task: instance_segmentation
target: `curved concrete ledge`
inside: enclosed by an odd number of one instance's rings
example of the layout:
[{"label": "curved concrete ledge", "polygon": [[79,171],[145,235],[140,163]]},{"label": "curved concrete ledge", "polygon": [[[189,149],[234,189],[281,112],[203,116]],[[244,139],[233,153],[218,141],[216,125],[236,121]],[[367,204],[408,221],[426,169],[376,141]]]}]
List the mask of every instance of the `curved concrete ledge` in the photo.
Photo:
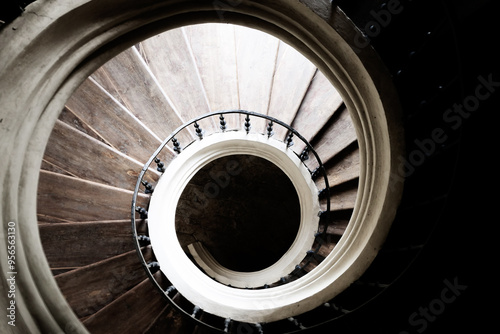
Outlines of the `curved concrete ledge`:
[{"label": "curved concrete ledge", "polygon": [[[205,305],[207,302],[203,296],[207,286],[221,285],[210,278],[215,278],[218,282],[235,287],[257,287],[273,283],[292,272],[297,264],[303,260],[307,251],[312,248],[318,228],[320,206],[318,198],[318,190],[311,178],[310,173],[294,152],[287,148],[285,143],[260,134],[247,134],[243,131],[233,131],[222,133],[215,133],[191,144],[170,164],[158,182],[152,195],[148,212],[148,226],[152,245],[161,269],[178,291],[196,305]],[[197,252],[197,261],[210,277],[199,271],[182,249],[177,238],[175,226],[175,215],[178,202],[184,189],[194,175],[207,164],[219,158],[239,154],[258,156],[273,163],[287,175],[294,186],[298,196],[300,207],[300,223],[297,235],[293,243],[286,253],[275,263],[268,268],[255,272],[246,273],[229,270],[221,266],[204,252]]]}]

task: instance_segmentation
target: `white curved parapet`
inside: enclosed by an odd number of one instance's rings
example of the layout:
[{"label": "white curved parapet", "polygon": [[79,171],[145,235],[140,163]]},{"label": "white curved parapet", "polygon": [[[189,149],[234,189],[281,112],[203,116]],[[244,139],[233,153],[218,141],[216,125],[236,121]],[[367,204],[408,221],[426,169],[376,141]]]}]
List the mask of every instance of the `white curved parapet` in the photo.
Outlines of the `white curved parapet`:
[{"label": "white curved parapet", "polygon": [[[210,282],[218,287],[219,283],[213,281],[210,277],[221,283],[235,287],[246,288],[257,287],[272,283],[291,273],[304,258],[313,245],[318,228],[320,207],[318,199],[318,190],[311,178],[311,174],[292,150],[288,149],[284,143],[260,134],[247,134],[243,131],[212,134],[188,146],[168,167],[160,179],[152,196],[149,211],[149,231],[152,245],[161,269],[181,293],[187,297],[191,295],[195,301],[203,302],[203,291],[197,291],[197,287]],[[299,230],[291,247],[276,263],[265,269],[254,272],[238,272],[225,268],[218,263],[200,245],[190,245],[189,249],[197,262],[209,276],[200,271],[185,254],[178,241],[175,228],[175,214],[178,201],[185,187],[196,173],[208,163],[222,157],[237,154],[254,155],[272,162],[289,177],[298,195],[301,213]]]}]

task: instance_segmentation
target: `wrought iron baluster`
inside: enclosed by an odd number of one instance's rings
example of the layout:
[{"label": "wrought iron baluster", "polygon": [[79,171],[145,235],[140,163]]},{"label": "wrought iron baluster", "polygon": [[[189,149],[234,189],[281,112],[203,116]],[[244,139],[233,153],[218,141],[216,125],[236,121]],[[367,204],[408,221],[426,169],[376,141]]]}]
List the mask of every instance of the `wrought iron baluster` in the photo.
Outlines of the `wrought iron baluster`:
[{"label": "wrought iron baluster", "polygon": [[174,291],[176,291],[176,290],[175,286],[172,285],[170,286],[164,291],[167,296]]},{"label": "wrought iron baluster", "polygon": [[194,318],[196,318],[196,317],[201,310],[202,310],[201,307],[200,307],[196,305],[195,305],[193,309],[193,311],[191,316]]},{"label": "wrought iron baluster", "polygon": [[172,138],[172,143],[174,148],[173,148],[176,153],[179,154],[180,154],[181,151],[180,144],[176,138]]},{"label": "wrought iron baluster", "polygon": [[350,311],[346,309],[345,309],[341,306],[337,306],[337,305],[331,302],[327,302],[323,304],[324,307],[333,309],[334,311],[339,312],[345,314],[349,313]]},{"label": "wrought iron baluster", "polygon": [[140,218],[143,219],[147,219],[148,217],[148,213],[146,209],[139,206],[137,206],[135,210],[137,212],[140,214]]},{"label": "wrought iron baluster", "polygon": [[[278,120],[268,116],[242,110],[234,111],[222,111],[211,113],[188,122],[177,130],[163,142],[162,149],[168,149],[167,143],[171,140],[173,151],[180,155],[182,148],[180,143],[175,137],[179,132],[193,125],[197,136],[200,140],[204,139],[205,132],[198,122],[207,117],[218,117],[220,130],[225,133],[228,128],[225,117],[226,113],[238,115],[239,120],[243,114],[244,125],[242,130],[249,134],[252,127],[252,117],[264,118],[266,124],[266,130],[260,134],[269,138],[275,134],[274,129],[276,123],[285,128],[287,132],[284,142],[287,149],[294,145],[295,135],[304,144],[302,152],[297,155],[302,162],[314,157],[318,162],[319,166],[312,171],[306,166],[310,173],[313,180],[319,177],[324,177],[326,187],[328,187],[328,182],[324,167],[318,155],[306,139],[288,125]],[[318,231],[315,236],[314,249],[308,251],[291,272],[286,273],[276,282],[267,283],[260,287],[247,287],[247,289],[265,289],[289,283],[308,273],[311,262],[314,266],[324,260],[323,256],[319,254],[320,248],[329,240],[328,236]],[[154,184],[142,179],[145,171],[142,171],[139,181],[139,186],[134,193],[133,209],[140,215],[141,219],[145,219],[149,216],[147,210],[136,205],[135,198],[142,189],[146,194],[154,192]],[[194,305],[192,311],[188,308],[182,309],[189,315],[203,322],[203,308]],[[224,324],[219,323],[218,330],[228,333],[234,329],[234,320],[221,318]],[[143,247],[151,245],[151,240],[149,236],[136,234],[137,246]],[[159,263],[155,261],[147,263],[143,258],[142,263],[150,273],[156,273],[160,268]],[[157,166],[157,170],[163,173],[168,165],[157,158],[160,154],[156,152],[152,157]],[[169,300],[177,288],[172,285],[166,289],[160,287]],[[249,324],[256,333],[262,333],[266,325],[258,323],[254,324]],[[292,317],[290,321],[300,328],[306,328],[296,319]],[[328,208],[325,212],[319,212],[320,222],[329,212]],[[133,225],[135,229],[137,216],[132,214]],[[327,189],[324,189],[319,196],[324,196]],[[329,198],[327,198],[327,207],[329,207]],[[158,286],[158,282],[153,282]]]},{"label": "wrought iron baluster", "polygon": [[162,173],[165,172],[164,164],[159,158],[155,158],[154,161],[157,165],[157,170]]},{"label": "wrought iron baluster", "polygon": [[317,179],[321,172],[321,168],[319,167],[316,168],[316,169],[311,172],[311,177],[314,182]]},{"label": "wrought iron baluster", "polygon": [[232,319],[228,318],[226,318],[224,322],[224,332],[228,333],[229,331],[230,324],[232,323]]},{"label": "wrought iron baluster", "polygon": [[149,263],[148,262],[147,266],[149,270],[150,270],[152,274],[156,273],[160,268],[160,266],[158,262],[154,261],[153,261]]},{"label": "wrought iron baluster", "polygon": [[300,156],[300,160],[303,162],[309,159],[309,148],[307,145],[302,152]]},{"label": "wrought iron baluster", "polygon": [[196,134],[200,140],[204,138],[203,137],[204,131],[202,130],[197,122],[194,122],[194,125]]},{"label": "wrought iron baluster", "polygon": [[290,131],[287,137],[286,142],[286,147],[288,148],[294,145],[293,138],[293,132]]},{"label": "wrought iron baluster", "polygon": [[303,326],[302,323],[300,323],[297,319],[293,317],[289,317],[288,320],[289,321],[291,322],[296,326],[301,329],[305,329],[308,327]]},{"label": "wrought iron baluster", "polygon": [[273,126],[274,125],[272,120],[270,121],[269,122],[267,128],[267,134],[268,138],[269,138],[274,135]]},{"label": "wrought iron baluster", "polygon": [[247,135],[250,131],[251,127],[250,118],[248,114],[246,114],[244,126],[244,128],[247,133]]},{"label": "wrought iron baluster", "polygon": [[226,128],[226,124],[227,124],[223,115],[222,113],[219,117],[220,129],[223,131],[221,132],[225,132]]},{"label": "wrought iron baluster", "polygon": [[137,239],[139,242],[141,246],[145,246],[149,245],[151,240],[150,239],[148,236],[143,235],[139,235],[137,238]]},{"label": "wrought iron baluster", "polygon": [[142,180],[141,182],[143,186],[144,184],[145,189],[145,193],[148,194],[154,193],[153,192],[154,190],[152,184],[146,181],[147,180]]}]

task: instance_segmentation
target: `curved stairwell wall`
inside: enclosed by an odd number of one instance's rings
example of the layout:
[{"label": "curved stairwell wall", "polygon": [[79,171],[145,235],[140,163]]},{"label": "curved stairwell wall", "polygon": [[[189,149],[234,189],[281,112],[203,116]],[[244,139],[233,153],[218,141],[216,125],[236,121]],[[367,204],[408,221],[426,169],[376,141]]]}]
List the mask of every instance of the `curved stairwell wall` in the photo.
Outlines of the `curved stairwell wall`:
[{"label": "curved stairwell wall", "polygon": [[[353,91],[345,90],[346,72],[359,84],[368,78],[377,76],[377,87],[385,87],[384,76],[378,77],[380,62],[370,46],[359,46],[359,33],[345,28],[351,26],[335,8],[295,2],[251,5],[243,0],[234,7],[214,8],[212,3],[177,2],[178,8],[159,3],[137,8],[130,4],[122,4],[115,8],[75,1],[65,7],[39,1],[31,6],[25,15],[2,31],[1,43],[12,47],[2,49],[2,76],[0,97],[5,109],[1,117],[2,151],[5,161],[1,176],[3,187],[2,220],[16,224],[17,288],[17,329],[21,332],[71,332],[86,331],[74,315],[102,330],[111,325],[105,316],[90,317],[100,309],[124,310],[128,305],[135,305],[158,315],[153,322],[135,313],[132,321],[151,333],[178,324],[181,332],[195,329],[159,300],[153,302],[141,297],[155,293],[142,271],[130,264],[137,255],[121,247],[131,235],[120,234],[128,220],[121,219],[128,208],[114,205],[130,197],[134,174],[148,155],[140,156],[156,148],[161,138],[152,128],[158,115],[147,115],[145,119],[133,111],[143,107],[110,83],[108,74],[97,71],[90,80],[83,80],[102,64],[127,46],[135,45],[124,57],[124,62],[139,58],[139,63],[130,62],[130,69],[137,74],[146,69],[152,76],[152,82],[139,82],[143,87],[168,85],[169,80],[154,74],[154,58],[161,54],[151,54],[142,39],[168,28],[206,20],[215,21],[221,18],[272,32],[306,54],[339,87],[360,137],[360,124],[365,124],[356,112],[361,105],[351,105]],[[412,78],[425,67],[429,46],[440,47],[440,41],[448,40],[450,22],[446,18],[441,22],[439,9],[422,30],[422,34],[433,36],[429,41],[423,40],[421,58],[413,64],[399,64],[406,49],[419,48],[408,41],[400,47],[400,57],[387,46],[398,33],[396,27],[410,25],[425,11],[423,7],[405,2],[401,19],[383,32],[365,31],[393,74],[407,115],[405,121],[407,144],[425,135],[425,122],[433,118],[428,111],[435,110],[428,102],[449,106],[462,77],[434,91],[430,83],[425,91],[414,89]],[[418,227],[418,207],[438,213],[442,206],[439,194],[450,178],[439,163],[453,164],[453,144],[432,165],[443,180],[426,202],[410,190],[438,179],[420,169],[411,175],[392,174],[398,185],[403,177],[409,179],[403,198],[403,207],[383,253],[368,272],[354,285],[384,289],[381,281],[402,269],[390,267],[396,257],[402,259],[403,268],[429,234]],[[366,157],[362,154],[359,162],[352,146],[350,152],[339,151],[339,159],[331,162],[331,169],[348,170],[337,181],[333,174],[331,184],[335,185],[356,178],[356,165],[364,166]],[[91,127],[75,114],[75,109],[94,99],[104,102],[114,119],[105,121],[96,117]],[[49,207],[38,205],[39,234],[36,227],[36,185],[40,179],[40,202],[50,193],[63,199],[56,205],[66,205],[65,210],[73,216],[72,221],[59,217]],[[328,41],[339,37],[325,22],[336,28],[364,62],[365,69],[351,51],[352,68],[344,57],[328,58],[337,46]],[[173,96],[168,98],[161,90],[157,93],[164,99],[144,101],[145,105],[154,102],[154,112],[172,112],[182,118],[195,109],[176,106]],[[76,230],[107,252],[100,253],[85,243],[69,253],[72,264],[55,262],[61,259],[57,244],[74,245]],[[61,138],[72,138],[71,146],[83,153],[82,147],[92,147],[86,159],[58,161],[58,150],[65,151],[59,144]],[[354,10],[345,4],[348,13],[360,27],[370,28],[370,4]],[[101,281],[94,279],[99,268],[116,268],[102,271],[109,277],[105,300],[100,296],[87,304],[81,302],[100,288]],[[307,109],[322,99],[303,97],[304,110],[289,121],[296,128],[308,124]],[[364,294],[350,288],[337,300],[345,309],[332,305],[341,315],[348,309],[349,301]],[[205,79],[215,74],[198,70],[188,83],[192,87],[214,85]],[[83,165],[96,155],[110,156],[108,164],[102,164],[102,173]],[[373,317],[362,310],[341,318],[335,326],[362,326],[352,320],[355,315]],[[59,287],[55,284],[42,252],[40,239],[54,246],[52,252],[45,247],[45,253],[56,274]],[[88,290],[75,291],[70,278],[75,273],[89,283]],[[192,103],[196,109],[210,108],[211,95],[207,93]],[[115,143],[100,134],[113,127],[128,130],[116,132]],[[309,325],[299,317],[290,323],[291,329]],[[338,61],[352,71],[331,73]],[[71,311],[59,290],[65,291],[69,302],[79,306]],[[111,195],[97,199],[89,194],[96,191]],[[159,132],[174,124],[163,123],[155,129]],[[102,221],[98,212],[106,212],[110,220]],[[321,78],[316,81],[318,91],[325,87]],[[324,128],[334,128],[337,121],[324,123]],[[254,99],[239,98],[240,107]],[[43,149],[48,141],[50,149],[42,159]],[[67,99],[83,81],[82,87],[73,94],[73,101]],[[68,205],[67,198],[82,199]],[[79,210],[89,204],[96,210]],[[57,117],[66,102],[66,107],[57,122]],[[339,187],[344,194],[357,187],[347,189]],[[81,250],[87,252],[85,257],[77,257]],[[3,236],[10,232],[4,223]],[[7,265],[2,252],[2,269]],[[438,81],[444,82],[449,69]],[[9,332],[13,327],[0,323]],[[315,86],[315,76],[307,89]],[[374,94],[360,84],[359,89]],[[189,34],[186,28],[183,34],[184,41]],[[408,153],[416,151],[410,143]],[[200,15],[187,12],[206,11]],[[139,140],[137,132],[146,137]],[[359,146],[362,153],[366,143]],[[117,78],[124,73],[114,72]],[[126,290],[134,293],[121,295]],[[314,147],[322,148],[319,141]],[[420,30],[414,28],[415,37]],[[449,92],[441,94],[443,87]],[[171,108],[157,109],[161,105]],[[246,73],[238,73],[243,79]]]}]

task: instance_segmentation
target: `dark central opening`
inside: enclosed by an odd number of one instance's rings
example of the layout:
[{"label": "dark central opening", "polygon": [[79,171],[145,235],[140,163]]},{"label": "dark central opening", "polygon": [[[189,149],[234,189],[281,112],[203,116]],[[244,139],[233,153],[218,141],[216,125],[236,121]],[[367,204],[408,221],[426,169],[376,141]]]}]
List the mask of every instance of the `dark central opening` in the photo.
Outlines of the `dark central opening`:
[{"label": "dark central opening", "polygon": [[282,170],[268,160],[250,155],[233,155],[217,159],[204,167],[192,178],[181,195],[176,212],[176,228],[178,239],[185,252],[189,254],[187,246],[195,242],[201,242],[217,261],[226,268],[237,271],[246,272],[261,270],[273,264],[282,257],[292,244],[298,232],[300,221],[300,208],[298,196],[291,181]]}]

